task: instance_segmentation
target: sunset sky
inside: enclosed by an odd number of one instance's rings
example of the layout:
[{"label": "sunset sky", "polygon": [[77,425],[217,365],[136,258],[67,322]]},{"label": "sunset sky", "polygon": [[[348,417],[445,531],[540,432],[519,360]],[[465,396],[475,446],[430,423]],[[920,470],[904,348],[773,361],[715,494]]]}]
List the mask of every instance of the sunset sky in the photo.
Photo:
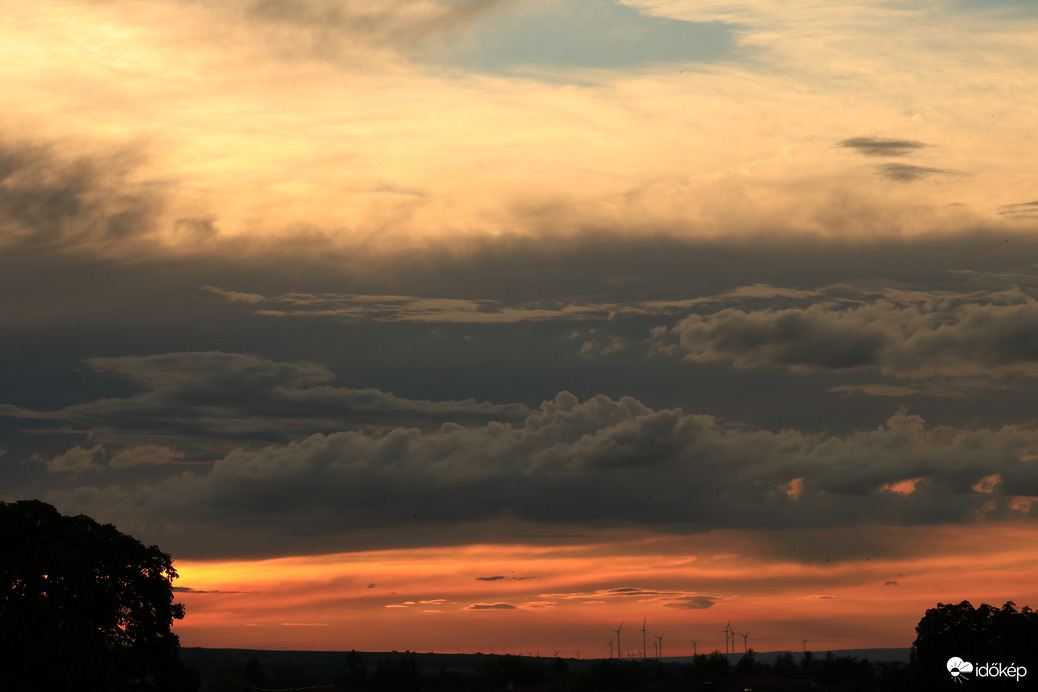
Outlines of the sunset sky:
[{"label": "sunset sky", "polygon": [[942,601],[1038,606],[1038,78],[1038,3],[1017,0],[38,0],[5,6],[0,41],[0,500],[37,498],[114,525],[174,556],[187,617],[175,626],[184,646],[290,649],[538,652],[602,658],[620,622],[623,654],[641,650],[641,619],[670,656],[723,649],[726,621],[760,651],[910,646],[922,612]]}]

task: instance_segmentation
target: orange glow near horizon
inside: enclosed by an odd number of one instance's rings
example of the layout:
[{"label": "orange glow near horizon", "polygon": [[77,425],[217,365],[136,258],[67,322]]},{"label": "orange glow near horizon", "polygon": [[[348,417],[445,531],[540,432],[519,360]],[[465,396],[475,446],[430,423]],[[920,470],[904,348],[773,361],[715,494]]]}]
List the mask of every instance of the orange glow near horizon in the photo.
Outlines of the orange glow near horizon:
[{"label": "orange glow near horizon", "polygon": [[939,602],[1037,603],[1035,527],[1018,525],[884,529],[897,540],[900,557],[860,556],[811,563],[766,556],[770,534],[733,531],[713,532],[692,537],[650,536],[634,541],[567,546],[489,545],[291,557],[257,561],[177,562],[187,616],[176,628],[184,646],[272,649],[525,652],[558,649],[587,658],[608,656],[609,629],[626,622],[620,641],[625,653],[640,652],[639,621],[645,617],[650,635],[665,633],[666,655],[688,655],[694,638],[701,653],[723,648],[722,629],[729,618],[738,632],[749,632],[749,646],[759,651],[799,650],[804,636],[813,650],[910,646],[919,617]]}]

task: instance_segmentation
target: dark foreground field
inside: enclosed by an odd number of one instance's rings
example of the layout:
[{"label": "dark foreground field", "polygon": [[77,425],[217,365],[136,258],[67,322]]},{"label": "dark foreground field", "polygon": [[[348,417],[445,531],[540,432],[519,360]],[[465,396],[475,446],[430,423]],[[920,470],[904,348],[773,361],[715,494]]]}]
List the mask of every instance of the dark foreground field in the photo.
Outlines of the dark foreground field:
[{"label": "dark foreground field", "polygon": [[717,654],[666,658],[661,661],[582,659],[492,654],[428,653],[406,652],[304,651],[185,648],[181,650],[182,659],[201,673],[203,692],[236,692],[251,687],[271,690],[337,685],[337,689],[362,690],[408,690],[407,676],[421,676],[421,689],[508,689],[511,681],[514,689],[602,689],[599,678],[625,679],[623,686],[612,689],[699,689],[695,682],[704,675],[736,682],[750,679],[765,680],[779,674],[789,680],[805,681],[818,675],[832,678],[836,668],[846,671],[855,681],[830,680],[829,689],[876,689],[860,672],[898,669],[908,662],[910,649],[872,649],[809,653],[806,668],[803,653],[777,652],[754,653],[749,660],[742,654]]}]

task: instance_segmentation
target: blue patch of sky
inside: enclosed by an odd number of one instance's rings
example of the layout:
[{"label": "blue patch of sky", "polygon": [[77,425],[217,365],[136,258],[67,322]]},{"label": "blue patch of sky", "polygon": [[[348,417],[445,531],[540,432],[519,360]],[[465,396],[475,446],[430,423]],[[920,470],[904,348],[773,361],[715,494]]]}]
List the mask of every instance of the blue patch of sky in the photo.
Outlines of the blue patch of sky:
[{"label": "blue patch of sky", "polygon": [[967,10],[994,11],[1006,10],[1021,14],[1034,15],[1038,16],[1038,0],[957,0],[957,5]]},{"label": "blue patch of sky", "polygon": [[715,61],[728,55],[735,46],[729,26],[719,22],[695,23],[644,14],[633,8],[607,0],[551,0],[547,2],[524,3],[490,15],[474,29],[468,41],[450,51],[443,57],[450,65],[498,73],[524,67],[617,69],[656,63],[689,63]]}]

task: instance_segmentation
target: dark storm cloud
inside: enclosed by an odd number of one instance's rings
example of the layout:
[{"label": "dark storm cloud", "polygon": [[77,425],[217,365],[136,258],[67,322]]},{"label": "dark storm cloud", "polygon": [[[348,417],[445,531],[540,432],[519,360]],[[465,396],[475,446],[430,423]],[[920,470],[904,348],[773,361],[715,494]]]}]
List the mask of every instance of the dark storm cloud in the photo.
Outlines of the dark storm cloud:
[{"label": "dark storm cloud", "polygon": [[[1010,506],[1014,495],[1038,494],[1038,429],[1010,425],[994,430],[931,426],[918,417],[899,413],[878,429],[837,436],[785,430],[776,433],[673,410],[653,410],[632,399],[595,398],[582,402],[563,392],[519,424],[493,423],[481,426],[446,425],[436,430],[400,429],[377,433],[347,432],[314,435],[289,444],[231,452],[204,473],[183,473],[138,488],[98,483],[50,494],[61,507],[133,521],[176,521],[182,533],[202,519],[215,535],[234,528],[267,537],[301,535],[323,538],[325,546],[360,547],[365,532],[394,532],[398,541],[428,540],[429,531],[445,543],[470,541],[473,526],[504,521],[579,527],[639,526],[678,532],[723,528],[804,528],[833,526],[931,524],[1022,515]],[[205,549],[196,543],[177,547],[191,555]],[[652,596],[638,589],[612,595]],[[999,478],[978,490],[985,478]]]},{"label": "dark storm cloud", "polygon": [[911,182],[936,175],[941,175],[958,174],[958,172],[949,170],[926,167],[900,163],[889,163],[876,166],[877,170],[881,176],[896,182]]},{"label": "dark storm cloud", "polygon": [[0,246],[9,252],[14,248],[53,248],[63,252],[118,249],[130,241],[147,235],[154,230],[154,217],[160,204],[159,195],[147,186],[132,181],[132,175],[142,161],[141,155],[129,147],[113,153],[91,155],[55,146],[33,145],[0,141]]},{"label": "dark storm cloud", "polygon": [[[663,308],[652,304],[727,297],[724,292],[741,291],[732,299],[749,300],[754,286],[767,286],[775,298],[788,298],[833,284],[884,281],[938,289],[963,286],[963,277],[950,271],[999,272],[1026,268],[1029,264],[1021,253],[1034,252],[1036,241],[1027,235],[983,232],[910,238],[880,237],[859,242],[798,236],[794,241],[781,238],[777,227],[748,241],[727,239],[684,239],[646,231],[634,236],[591,230],[566,238],[509,238],[475,241],[463,248],[432,243],[421,253],[402,254],[387,261],[329,252],[325,257],[287,257],[280,263],[239,274],[233,283],[224,279],[198,282],[212,299],[242,308],[296,309],[346,307],[335,302],[381,298],[404,301],[414,298],[437,300],[491,301],[511,308],[543,301],[554,307],[571,304],[603,309],[645,303],[652,312]],[[1016,244],[1007,252],[1005,238]]]},{"label": "dark storm cloud", "polygon": [[[876,328],[866,316],[856,320],[854,312],[834,311],[815,306],[805,309],[743,311],[729,308],[708,316],[693,315],[683,321],[673,330],[680,335],[682,348],[687,352],[686,358],[695,361],[713,360],[722,357],[731,357],[737,367],[772,365],[800,368],[844,369],[876,364],[879,352],[885,344],[884,324]],[[844,319],[849,312],[853,319]]]},{"label": "dark storm cloud", "polygon": [[[64,511],[79,511],[160,533],[184,555],[307,549],[465,541],[484,531],[499,539],[591,535],[601,527],[651,527],[684,532],[716,527],[962,520],[983,505],[971,485],[997,473],[1002,480],[982,499],[1008,515],[1007,498],[1038,486],[1026,462],[1032,432],[1027,425],[987,431],[937,425],[952,447],[936,451],[926,445],[928,426],[907,415],[888,419],[889,407],[864,419],[766,372],[728,370],[728,362],[818,373],[876,370],[902,379],[1027,371],[1033,361],[1032,238],[988,233],[857,242],[758,236],[751,242],[595,232],[550,239],[503,238],[379,259],[333,252],[314,257],[286,246],[270,260],[225,243],[184,260],[153,250],[116,262],[109,219],[127,209],[140,210],[145,235],[154,198],[128,182],[132,160],[83,159],[34,148],[10,148],[0,206],[8,252],[0,253],[0,294],[16,297],[5,308],[2,483],[8,496],[51,495]],[[469,322],[431,326],[399,317],[409,310],[433,322],[458,312],[450,299],[477,313],[548,309],[550,320],[524,313],[520,322],[475,326]],[[394,319],[282,319],[256,309],[340,309],[348,299],[366,310],[375,307]],[[679,352],[696,362],[645,356],[653,327]],[[212,236],[220,217],[182,217],[178,233]],[[669,408],[678,405],[753,422],[739,426]],[[590,399],[579,405],[566,395],[536,410],[536,403],[565,386]],[[909,496],[879,488],[922,477]],[[915,425],[919,439],[897,431]]]},{"label": "dark storm cloud", "polygon": [[870,291],[847,286],[825,289],[806,307],[746,309],[726,308],[711,314],[693,314],[672,328],[687,359],[697,362],[729,360],[737,367],[782,367],[801,372],[871,368],[902,378],[991,375],[1014,371],[1038,375],[1038,300],[1022,289],[964,294],[901,291],[889,289]]},{"label": "dark storm cloud", "polygon": [[903,156],[929,145],[918,141],[899,139],[887,139],[871,137],[854,137],[839,141],[838,146],[852,149],[861,154],[872,156]]},{"label": "dark storm cloud", "polygon": [[[953,376],[967,355],[974,371],[984,369],[991,390],[990,375],[1028,370],[1026,322],[1014,325],[1008,310],[991,308],[999,330],[974,340],[975,359],[960,322],[972,294],[979,306],[996,303],[991,288],[1014,284],[1034,288],[1033,270],[1027,270],[1036,242],[1025,235],[980,233],[938,238],[882,238],[864,243],[815,239],[685,240],[648,233],[637,238],[590,231],[548,242],[508,238],[385,258],[368,258],[336,253],[310,257],[286,247],[273,262],[224,244],[188,258],[148,250],[125,262],[88,249],[70,254],[58,246],[22,246],[0,255],[0,294],[17,297],[5,305],[3,396],[6,460],[24,461],[36,454],[70,482],[77,472],[110,469],[116,455],[143,460],[148,447],[153,464],[125,465],[124,470],[176,470],[181,463],[218,459],[237,446],[247,448],[367,426],[430,426],[522,418],[523,405],[511,412],[468,406],[446,413],[443,401],[517,402],[530,407],[565,387],[581,395],[633,396],[657,409],[676,406],[742,420],[771,429],[838,430],[877,425],[892,412],[887,402],[859,403],[870,396],[839,397],[840,392],[920,394],[962,391],[955,381],[923,386],[922,376]],[[680,341],[684,317],[692,313],[705,319],[726,309],[777,319],[781,310],[806,310],[816,302],[822,308],[797,319],[817,321],[834,353],[809,353],[809,344],[764,344],[730,352],[706,336],[683,353]],[[940,358],[916,369],[925,353],[905,347],[874,351],[848,339],[831,313],[861,309],[882,299],[895,304],[874,323],[853,324],[854,333],[897,346],[905,337],[875,327],[918,310],[927,328],[908,327]],[[211,375],[189,363],[160,377],[139,362],[117,361],[104,370],[82,367],[85,357],[223,350],[231,375]],[[341,379],[312,383],[270,380],[272,388],[257,393],[235,353],[251,353],[271,363],[316,364]],[[1023,390],[976,408],[924,409],[929,420],[1024,421],[1029,401]],[[892,296],[889,287],[915,287],[931,301],[952,297],[949,329],[937,330],[940,311]],[[46,464],[7,463],[2,484],[24,494],[34,469],[45,473]],[[823,374],[833,379],[804,388],[796,375],[780,377],[748,363]],[[514,323],[446,322],[468,314],[446,305],[453,299],[478,316],[507,315]],[[359,317],[307,315],[311,309],[343,308],[343,296],[355,296]],[[82,437],[22,434],[35,429],[78,431]],[[255,313],[259,309],[292,310],[300,319]],[[697,361],[658,357],[667,352],[684,355],[704,351]],[[899,378],[896,392],[874,375]],[[877,366],[844,366],[878,356]],[[199,225],[220,226],[218,218],[199,217]],[[738,359],[748,367],[733,374],[729,364]],[[845,281],[851,285],[841,294],[832,285]],[[388,317],[367,317],[376,308]]]},{"label": "dark storm cloud", "polygon": [[[156,225],[151,215],[162,205],[161,187],[131,183],[136,160],[130,155],[64,157],[51,148],[8,145],[4,151],[6,176],[0,208],[8,250],[0,259],[0,292],[21,296],[7,318],[42,321],[60,316],[70,323],[117,319],[133,325],[148,320],[190,328],[203,344],[220,328],[230,307],[277,316],[308,316],[340,320],[474,321],[600,319],[625,310],[651,312],[680,308],[669,305],[760,283],[782,290],[803,289],[859,278],[949,284],[948,269],[998,270],[1017,266],[1034,241],[1013,235],[1013,254],[992,245],[984,233],[939,238],[877,239],[851,249],[845,242],[801,238],[791,244],[772,231],[752,242],[676,238],[644,231],[634,237],[591,230],[549,242],[520,238],[473,241],[464,247],[432,244],[422,252],[379,259],[333,250],[308,256],[289,244],[239,243],[219,236],[219,216],[184,217],[171,222],[170,235],[208,239],[202,255],[179,258],[164,249],[138,247],[129,263],[105,259],[104,253],[127,248],[126,240],[114,242],[133,216],[136,238],[147,238]],[[204,295],[217,300],[208,306],[198,302]],[[40,245],[43,238],[63,239]],[[609,348],[609,339],[594,347]]]},{"label": "dark storm cloud", "polygon": [[[44,413],[9,405],[0,405],[0,416],[70,425],[97,440],[132,447],[115,454],[109,465],[115,467],[174,462],[183,458],[183,453],[154,443],[159,440],[210,450],[274,441],[284,441],[322,431],[337,431],[352,427],[408,424],[430,426],[492,420],[520,420],[528,412],[525,407],[514,405],[500,406],[472,401],[440,402],[407,400],[375,389],[354,389],[332,386],[335,375],[323,366],[309,362],[291,363],[275,362],[252,354],[202,353],[175,353],[137,357],[95,358],[87,360],[93,370],[130,380],[140,392],[126,397],[111,397]],[[90,468],[97,453],[77,447],[50,462],[53,470],[76,471]]]}]

